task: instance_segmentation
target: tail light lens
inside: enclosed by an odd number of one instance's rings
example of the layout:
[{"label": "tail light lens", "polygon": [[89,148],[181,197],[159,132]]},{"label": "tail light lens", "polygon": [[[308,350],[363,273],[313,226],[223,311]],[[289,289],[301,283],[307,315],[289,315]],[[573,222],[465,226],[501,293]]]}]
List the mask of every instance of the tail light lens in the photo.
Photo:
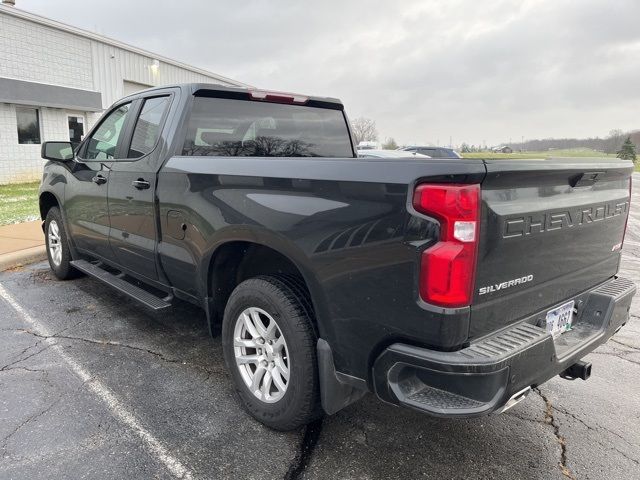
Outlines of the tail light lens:
[{"label": "tail light lens", "polygon": [[633,182],[631,177],[629,180],[629,200],[627,210],[627,216],[625,220],[625,225],[624,227],[622,239],[620,244],[620,248],[622,248],[626,234],[630,212],[632,197],[632,186]]},{"label": "tail light lens", "polygon": [[470,305],[473,296],[479,229],[480,205],[480,185],[434,184],[424,184],[417,187],[414,194],[413,205],[417,211],[434,218],[440,222],[440,239],[437,243],[423,252],[421,261],[420,280],[420,295],[423,300],[431,304],[446,307],[460,307]]}]

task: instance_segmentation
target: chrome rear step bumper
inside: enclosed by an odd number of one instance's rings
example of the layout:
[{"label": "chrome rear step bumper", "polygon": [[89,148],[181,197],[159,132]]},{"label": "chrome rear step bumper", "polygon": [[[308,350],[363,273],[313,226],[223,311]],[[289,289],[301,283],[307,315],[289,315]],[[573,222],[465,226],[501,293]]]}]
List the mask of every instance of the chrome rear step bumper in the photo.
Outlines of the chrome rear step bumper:
[{"label": "chrome rear step bumper", "polygon": [[373,381],[376,394],[384,401],[413,408],[435,416],[452,417],[470,417],[483,415],[512,407],[524,398],[530,389],[569,369],[584,356],[606,341],[627,321],[632,298],[636,291],[635,284],[627,279],[615,278],[590,291],[583,309],[571,330],[554,339],[545,329],[526,323],[520,323],[455,352],[443,352],[397,343],[384,350],[373,364]]}]

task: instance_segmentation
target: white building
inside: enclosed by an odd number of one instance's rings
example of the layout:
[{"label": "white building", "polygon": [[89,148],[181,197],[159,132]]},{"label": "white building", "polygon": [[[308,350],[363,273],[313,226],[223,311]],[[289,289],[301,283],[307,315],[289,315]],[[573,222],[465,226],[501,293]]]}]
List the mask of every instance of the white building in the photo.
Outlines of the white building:
[{"label": "white building", "polygon": [[193,82],[214,83],[233,86],[244,86],[244,84],[143,50],[106,37],[33,14],[12,6],[14,0],[3,0],[0,10],[0,184],[37,180],[41,176],[43,161],[40,157],[40,143],[49,140],[70,140],[78,143],[104,109],[123,96],[148,87],[166,84]]}]

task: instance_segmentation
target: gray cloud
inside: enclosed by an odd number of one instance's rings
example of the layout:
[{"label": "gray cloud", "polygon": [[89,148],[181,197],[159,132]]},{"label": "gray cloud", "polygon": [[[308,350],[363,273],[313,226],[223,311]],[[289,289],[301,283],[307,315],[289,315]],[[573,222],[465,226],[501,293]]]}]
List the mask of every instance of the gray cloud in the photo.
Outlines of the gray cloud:
[{"label": "gray cloud", "polygon": [[640,3],[636,0],[536,0],[514,1],[491,0],[341,1],[306,2],[290,0],[252,1],[139,1],[79,2],[75,0],[17,0],[18,7],[104,34],[260,87],[339,97],[345,102],[350,116],[366,116],[376,120],[382,136],[392,136],[401,142],[447,142],[450,135],[457,142],[492,144],[522,138],[606,135],[611,128],[640,129],[638,84],[640,79]]}]

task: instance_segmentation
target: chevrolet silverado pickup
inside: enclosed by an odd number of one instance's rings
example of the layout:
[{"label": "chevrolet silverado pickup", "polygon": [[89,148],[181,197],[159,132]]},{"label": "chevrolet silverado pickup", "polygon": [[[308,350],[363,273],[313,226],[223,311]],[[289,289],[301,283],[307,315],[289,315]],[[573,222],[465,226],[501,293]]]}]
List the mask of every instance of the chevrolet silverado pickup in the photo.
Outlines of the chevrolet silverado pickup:
[{"label": "chevrolet silverado pickup", "polygon": [[56,277],[65,280],[84,272],[152,310],[161,311],[180,299],[204,308],[211,334],[220,335],[224,356],[242,405],[255,418],[274,429],[287,430],[336,412],[371,391],[385,402],[442,417],[469,417],[501,412],[523,399],[530,390],[556,375],[569,379],[588,378],[592,366],[580,359],[606,341],[627,322],[635,284],[617,275],[630,204],[632,162],[615,159],[579,159],[501,160],[420,158],[358,158],[344,106],[336,99],[198,84],[154,88],[121,99],[108,110],[76,148],[67,142],[45,142],[41,149],[45,164],[39,197],[49,263]]}]

